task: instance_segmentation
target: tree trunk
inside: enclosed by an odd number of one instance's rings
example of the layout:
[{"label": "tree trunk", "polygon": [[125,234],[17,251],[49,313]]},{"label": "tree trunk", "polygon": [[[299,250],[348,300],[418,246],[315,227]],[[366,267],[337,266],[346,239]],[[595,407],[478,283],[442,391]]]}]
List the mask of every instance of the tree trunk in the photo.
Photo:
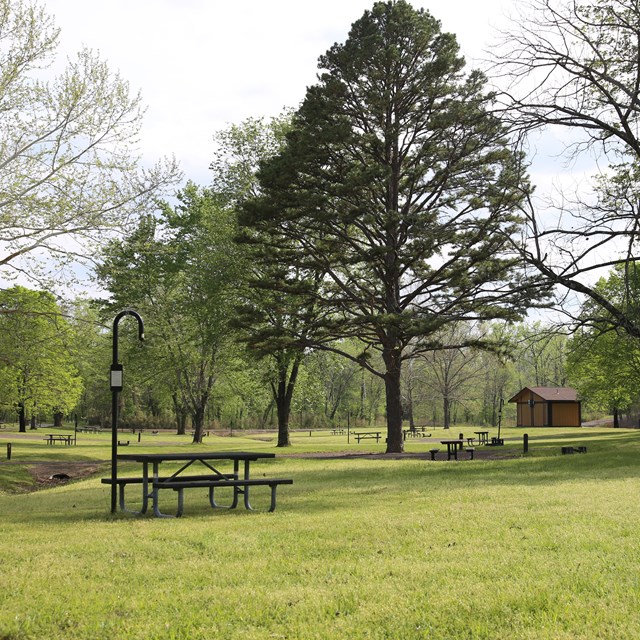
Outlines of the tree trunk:
[{"label": "tree trunk", "polygon": [[443,419],[444,429],[449,429],[450,427],[451,416],[450,415],[450,402],[449,397],[445,395],[443,398],[443,408],[444,414]]},{"label": "tree trunk", "polygon": [[177,393],[173,393],[172,398],[177,429],[177,435],[185,435],[186,433],[187,412],[183,405],[179,402]]},{"label": "tree trunk", "polygon": [[272,388],[277,409],[278,421],[278,438],[277,447],[285,447],[290,446],[289,419],[292,399],[298,374],[301,355],[297,355],[294,359],[287,381],[288,367],[285,361],[278,361],[278,382],[277,387],[272,385]]},{"label": "tree trunk", "polygon": [[37,426],[36,425],[36,416],[34,412],[31,416],[30,421],[30,429],[32,430],[36,430]]},{"label": "tree trunk", "polygon": [[194,431],[193,444],[202,444],[205,410],[205,406],[201,405],[197,407],[192,412],[192,424]]},{"label": "tree trunk", "polygon": [[365,379],[364,368],[362,371],[360,389],[360,403],[358,417],[364,421],[366,416],[365,412],[366,390],[366,383]]},{"label": "tree trunk", "polygon": [[19,432],[24,433],[26,432],[26,420],[24,404],[22,403],[21,403],[18,405],[19,409]]},{"label": "tree trunk", "polygon": [[62,427],[63,425],[63,413],[61,412],[55,412],[53,416],[54,420],[54,426],[57,427]]},{"label": "tree trunk", "polygon": [[402,411],[401,388],[401,363],[399,350],[394,348],[385,348],[383,351],[383,357],[386,367],[386,372],[384,378],[385,382],[386,402],[387,424],[387,453],[402,453],[404,449],[404,441],[402,431]]},{"label": "tree trunk", "polygon": [[407,417],[409,421],[409,427],[411,431],[415,431],[415,423],[413,410],[413,406],[412,389],[410,385],[407,394]]},{"label": "tree trunk", "polygon": [[279,388],[276,400],[278,423],[278,434],[277,447],[285,447],[290,446],[289,424],[290,404],[287,400],[285,393],[281,393]]},{"label": "tree trunk", "polygon": [[619,428],[620,426],[619,417],[619,413],[618,408],[614,408],[613,411],[613,427],[615,428]]}]

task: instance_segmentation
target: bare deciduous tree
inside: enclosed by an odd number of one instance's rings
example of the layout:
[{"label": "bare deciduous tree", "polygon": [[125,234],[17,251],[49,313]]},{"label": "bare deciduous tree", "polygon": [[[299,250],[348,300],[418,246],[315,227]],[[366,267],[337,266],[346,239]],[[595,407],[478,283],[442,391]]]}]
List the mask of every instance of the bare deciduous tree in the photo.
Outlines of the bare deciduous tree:
[{"label": "bare deciduous tree", "polygon": [[629,277],[636,271],[640,211],[640,4],[635,0],[530,0],[503,37],[504,48],[497,51],[494,69],[508,87],[503,94],[505,110],[515,130],[525,133],[538,128],[561,128],[570,139],[565,148],[565,158],[573,161],[589,152],[599,163],[589,188],[571,197],[565,193],[547,209],[528,196],[525,212],[529,233],[523,252],[527,260],[568,296],[573,292],[598,304],[589,306],[591,314],[580,313],[580,319],[564,299],[559,303],[573,321],[601,326],[603,320],[640,338],[640,302],[633,297],[631,286],[620,302],[608,299],[594,286],[598,276],[619,264]]}]

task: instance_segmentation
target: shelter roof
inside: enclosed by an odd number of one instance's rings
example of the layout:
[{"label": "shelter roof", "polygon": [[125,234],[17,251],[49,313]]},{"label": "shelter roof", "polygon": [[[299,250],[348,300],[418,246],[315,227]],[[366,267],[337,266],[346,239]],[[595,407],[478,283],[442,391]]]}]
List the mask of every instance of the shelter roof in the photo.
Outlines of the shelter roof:
[{"label": "shelter roof", "polygon": [[525,387],[511,398],[508,402],[517,402],[523,393],[529,391],[546,401],[571,402],[578,402],[577,390],[569,387]]}]

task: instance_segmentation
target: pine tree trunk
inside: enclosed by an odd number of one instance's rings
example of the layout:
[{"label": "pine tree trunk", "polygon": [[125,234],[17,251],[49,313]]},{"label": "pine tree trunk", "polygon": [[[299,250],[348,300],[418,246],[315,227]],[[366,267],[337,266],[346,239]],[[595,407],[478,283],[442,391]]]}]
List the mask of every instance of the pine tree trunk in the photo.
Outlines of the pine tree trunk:
[{"label": "pine tree trunk", "polygon": [[286,447],[290,446],[289,422],[290,410],[290,402],[287,400],[286,393],[279,394],[276,401],[278,421],[278,434],[277,447]]},{"label": "pine tree trunk", "polygon": [[404,450],[404,441],[402,431],[402,418],[401,381],[401,365],[400,354],[397,349],[393,348],[389,349],[385,348],[383,351],[383,357],[386,367],[385,382],[387,420],[387,453],[402,453]]}]

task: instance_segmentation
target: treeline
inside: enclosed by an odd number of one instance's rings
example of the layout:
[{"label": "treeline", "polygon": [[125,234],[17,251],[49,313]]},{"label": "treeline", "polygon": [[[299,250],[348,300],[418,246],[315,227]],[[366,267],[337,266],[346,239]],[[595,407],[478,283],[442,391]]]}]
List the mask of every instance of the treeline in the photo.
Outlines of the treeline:
[{"label": "treeline", "polygon": [[[11,313],[0,313],[0,352],[4,355],[0,368],[0,415],[3,421],[20,421],[23,428],[64,418],[109,427],[111,406],[108,373],[113,351],[109,308],[92,301],[79,301],[71,307],[60,307],[51,294],[15,287],[0,293],[0,306]],[[190,342],[184,333],[177,334],[172,343],[147,308],[145,343],[138,344],[135,322],[121,323],[119,349],[125,372],[120,421],[123,427],[156,429],[169,428],[185,434],[201,419],[203,429],[272,429],[278,426],[274,387],[278,379],[267,361],[255,358],[243,347],[241,330],[229,330],[213,364],[201,359],[186,360],[202,352],[202,341]],[[496,425],[501,404],[525,385],[550,386],[567,384],[567,338],[539,324],[456,326],[442,339],[444,344],[458,345],[466,332],[482,336],[502,345],[499,353],[471,348],[442,349],[416,358],[405,367],[402,378],[403,419],[406,426],[429,424],[448,427],[460,423]],[[385,423],[384,382],[348,358],[323,350],[303,354],[291,403],[291,427],[307,429],[341,425],[381,425]],[[210,384],[204,406],[188,405],[185,395],[196,392],[202,379]],[[362,346],[354,339],[342,348],[358,353]],[[191,379],[210,364],[210,378]],[[182,317],[165,318],[168,328],[178,323]],[[504,416],[509,421],[514,413],[507,404]],[[180,363],[173,359],[174,348],[184,360]],[[195,363],[192,371],[185,366]]]}]

